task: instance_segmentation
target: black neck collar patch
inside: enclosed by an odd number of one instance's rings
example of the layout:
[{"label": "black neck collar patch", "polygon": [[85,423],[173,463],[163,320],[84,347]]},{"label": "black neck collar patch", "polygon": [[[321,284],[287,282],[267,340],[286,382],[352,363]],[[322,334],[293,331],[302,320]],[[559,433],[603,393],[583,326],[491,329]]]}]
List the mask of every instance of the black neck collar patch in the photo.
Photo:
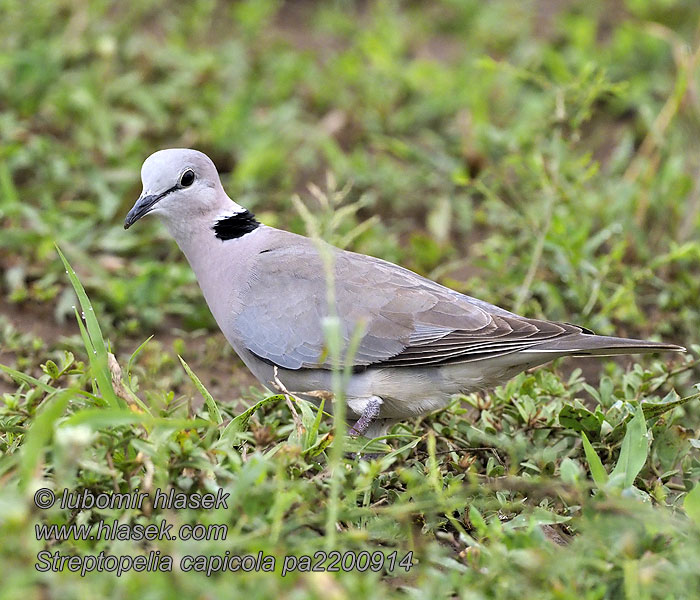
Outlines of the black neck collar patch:
[{"label": "black neck collar patch", "polygon": [[253,231],[261,225],[255,218],[254,214],[245,209],[243,211],[218,220],[213,227],[216,237],[222,241],[239,238]]}]

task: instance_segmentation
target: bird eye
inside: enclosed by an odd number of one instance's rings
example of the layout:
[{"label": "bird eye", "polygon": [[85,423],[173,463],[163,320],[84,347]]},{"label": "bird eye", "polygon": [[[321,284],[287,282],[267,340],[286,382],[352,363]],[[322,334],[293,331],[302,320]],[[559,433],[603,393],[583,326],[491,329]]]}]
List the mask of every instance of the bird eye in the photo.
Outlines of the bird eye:
[{"label": "bird eye", "polygon": [[181,175],[180,182],[180,186],[185,187],[190,187],[193,183],[195,178],[195,174],[193,170],[188,169]]}]

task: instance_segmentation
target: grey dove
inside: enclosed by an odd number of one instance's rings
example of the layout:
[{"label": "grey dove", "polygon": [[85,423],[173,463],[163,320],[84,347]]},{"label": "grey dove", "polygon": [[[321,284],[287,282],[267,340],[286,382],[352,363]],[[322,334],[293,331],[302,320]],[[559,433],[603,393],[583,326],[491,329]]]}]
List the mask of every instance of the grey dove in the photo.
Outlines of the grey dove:
[{"label": "grey dove", "polygon": [[[524,317],[443,286],[402,267],[380,259],[327,246],[334,258],[335,308],[346,347],[358,326],[364,334],[352,359],[353,371],[345,391],[352,434],[377,435],[394,422],[445,407],[453,395],[497,386],[523,370],[566,356],[629,354],[685,350],[673,344],[595,335],[585,327]],[[332,363],[325,346],[322,322],[328,311],[324,270],[318,245],[309,238],[261,224],[252,213],[227,197],[214,164],[204,153],[189,149],[166,149],[154,153],[144,162],[141,173],[143,192],[125,219],[125,230],[146,214],[155,214],[172,235],[194,271],[209,308],[226,339],[261,384],[275,389],[275,376],[292,393],[315,400],[319,392],[331,392]]]}]

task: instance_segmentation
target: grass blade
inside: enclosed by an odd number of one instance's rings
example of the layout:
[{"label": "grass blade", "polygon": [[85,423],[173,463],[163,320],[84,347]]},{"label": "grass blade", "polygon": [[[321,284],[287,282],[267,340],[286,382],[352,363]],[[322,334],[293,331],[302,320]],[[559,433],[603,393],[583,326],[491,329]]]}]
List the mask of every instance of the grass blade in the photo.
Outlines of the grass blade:
[{"label": "grass blade", "polygon": [[61,427],[68,427],[80,425],[86,425],[95,430],[122,426],[139,424],[147,426],[163,426],[175,429],[179,429],[203,427],[211,427],[213,423],[200,419],[155,418],[148,414],[135,412],[129,409],[95,408],[87,408],[72,415],[61,423]]},{"label": "grass blade", "polygon": [[681,406],[692,400],[700,398],[700,392],[683,398],[679,398],[670,402],[654,403],[645,402],[642,406],[643,411],[646,419],[657,417],[679,406]]},{"label": "grass blade", "polygon": [[56,249],[63,263],[71,283],[78,298],[85,320],[87,332],[83,326],[82,321],[76,310],[76,314],[86,348],[92,374],[96,381],[100,393],[110,407],[114,408],[123,407],[124,402],[116,396],[111,383],[111,376],[108,365],[107,351],[100,327],[89,299],[75,272],[57,245]]},{"label": "grass blade", "polygon": [[133,352],[128,361],[126,371],[126,378],[128,383],[131,384],[131,373],[133,364],[135,360],[148,343],[153,339],[154,335],[151,335]]},{"label": "grass blade", "polygon": [[82,425],[86,425],[94,429],[117,427],[125,425],[138,424],[153,421],[147,414],[137,413],[127,409],[101,408],[87,408],[72,415],[62,423],[62,427],[68,427]]},{"label": "grass blade", "polygon": [[22,454],[20,466],[20,481],[19,486],[21,490],[25,490],[32,477],[43,454],[46,446],[53,434],[55,422],[62,416],[68,404],[70,397],[75,393],[71,390],[62,390],[44,402],[38,411],[31,427],[26,434],[22,449]]},{"label": "grass blade", "polygon": [[230,421],[222,433],[221,439],[228,439],[236,433],[243,431],[247,428],[249,420],[256,411],[266,405],[275,402],[281,401],[285,399],[284,394],[276,394],[261,400],[251,407]]},{"label": "grass blade", "polygon": [[1,364],[0,365],[0,370],[6,373],[16,381],[20,383],[25,383],[39,388],[48,393],[52,393],[57,391],[55,388],[33,377]]},{"label": "grass blade", "polygon": [[325,405],[325,399],[322,398],[312,425],[307,431],[306,437],[306,441],[305,446],[307,449],[316,444],[318,431],[323,413],[324,403]]},{"label": "grass blade", "polygon": [[224,422],[216,402],[206,388],[201,382],[182,357],[178,355],[178,357],[188,375],[204,399],[209,413],[210,419],[219,426]]}]

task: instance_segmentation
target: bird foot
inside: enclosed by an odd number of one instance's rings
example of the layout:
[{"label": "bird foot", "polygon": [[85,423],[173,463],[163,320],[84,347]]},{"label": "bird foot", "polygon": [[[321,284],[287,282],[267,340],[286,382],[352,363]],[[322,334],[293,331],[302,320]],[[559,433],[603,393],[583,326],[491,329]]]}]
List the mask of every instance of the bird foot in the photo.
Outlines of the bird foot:
[{"label": "bird foot", "polygon": [[379,415],[382,402],[379,398],[373,396],[367,403],[360,417],[350,429],[348,434],[352,437],[357,437],[364,434],[372,423]]}]

